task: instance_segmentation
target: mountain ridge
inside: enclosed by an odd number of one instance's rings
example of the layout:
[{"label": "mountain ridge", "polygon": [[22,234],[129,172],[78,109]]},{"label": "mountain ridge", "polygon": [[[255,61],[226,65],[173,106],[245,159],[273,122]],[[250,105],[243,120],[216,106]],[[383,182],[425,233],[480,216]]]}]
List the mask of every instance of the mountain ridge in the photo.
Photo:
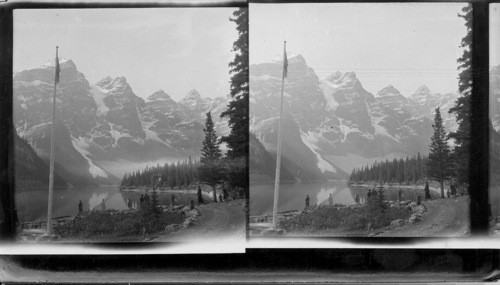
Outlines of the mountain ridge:
[{"label": "mountain ridge", "polygon": [[[78,71],[75,63],[71,59],[61,62],[60,82],[57,87],[57,108],[56,113],[59,145],[57,151],[62,151],[56,161],[62,164],[74,173],[86,173],[87,181],[97,180],[101,183],[116,183],[125,172],[135,170],[134,165],[142,165],[147,162],[170,161],[191,156],[196,157],[200,155],[205,113],[209,111],[222,112],[228,104],[229,97],[213,98],[204,98],[197,92],[189,92],[185,98],[203,101],[203,104],[185,104],[175,101],[166,93],[159,94],[155,92],[146,100],[136,95],[124,76],[113,77],[107,76],[91,85],[82,73]],[[40,155],[48,153],[46,142],[50,125],[54,76],[54,66],[50,62],[41,67],[14,73],[14,123],[19,135],[27,140]],[[228,135],[227,121],[214,116],[218,135]],[[67,157],[74,157],[75,164],[65,163]],[[160,105],[158,100],[149,100],[149,98],[162,98]]]},{"label": "mountain ridge", "polygon": [[[347,157],[356,157],[356,161],[371,161],[375,158],[392,157],[396,155],[426,153],[432,133],[433,110],[423,115],[419,114],[419,109],[443,106],[446,102],[450,107],[459,95],[451,93],[443,102],[437,100],[420,102],[400,93],[395,86],[389,85],[381,89],[374,95],[363,88],[362,82],[358,79],[355,72],[333,72],[321,80],[302,56],[288,59],[288,76],[285,83],[283,112],[285,117],[290,118],[296,123],[301,134],[296,143],[300,140],[317,158],[317,164],[315,168],[320,169],[326,167],[318,164],[325,162],[329,163],[328,167],[341,170],[337,176],[323,177],[323,179],[342,179],[346,177],[343,173],[349,173],[354,166],[345,163]],[[276,152],[271,146],[273,132],[263,129],[261,122],[279,116],[279,93],[281,86],[279,75],[283,61],[275,60],[270,62],[250,65],[250,105],[251,131],[268,152]],[[417,98],[428,89],[424,84],[417,89],[413,98]],[[454,126],[450,114],[447,126],[450,130]],[[342,161],[342,167],[337,166],[335,161]],[[286,158],[294,154],[284,152]]]}]

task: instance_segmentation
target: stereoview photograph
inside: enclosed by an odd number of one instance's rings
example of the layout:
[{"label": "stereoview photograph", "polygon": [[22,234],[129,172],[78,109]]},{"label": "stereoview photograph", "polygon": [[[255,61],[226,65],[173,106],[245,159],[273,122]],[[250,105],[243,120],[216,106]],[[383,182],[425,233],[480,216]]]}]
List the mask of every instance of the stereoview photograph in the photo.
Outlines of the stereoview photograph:
[{"label": "stereoview photograph", "polygon": [[468,181],[469,133],[469,114],[463,101],[470,95],[471,6],[465,3],[400,3],[370,4],[366,3],[320,4],[250,4],[250,236],[420,237],[462,237],[470,234]]},{"label": "stereoview photograph", "polygon": [[247,9],[229,8],[163,8],[159,9],[108,9],[16,10],[14,14],[13,113],[15,129],[15,194],[19,242],[202,242],[239,242],[243,250],[246,237],[247,181],[246,148],[248,119],[240,114],[247,114],[247,81],[248,63],[241,57],[247,57]]}]

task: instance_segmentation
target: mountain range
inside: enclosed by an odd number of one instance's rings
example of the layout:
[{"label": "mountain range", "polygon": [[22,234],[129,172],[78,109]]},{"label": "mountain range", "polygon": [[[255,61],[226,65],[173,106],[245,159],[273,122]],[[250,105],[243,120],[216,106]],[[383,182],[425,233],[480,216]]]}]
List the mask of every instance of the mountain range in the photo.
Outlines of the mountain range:
[{"label": "mountain range", "polygon": [[[206,112],[211,111],[218,136],[229,134],[227,119],[221,119],[220,114],[227,107],[230,96],[216,98],[202,97],[194,88],[182,99],[177,102],[162,90],[156,91],[145,100],[135,94],[125,77],[106,77],[94,84],[89,83],[72,60],[60,60],[60,81],[57,86],[55,134],[55,163],[80,179],[69,179],[68,183],[75,185],[94,184],[110,184],[117,183],[124,173],[152,163],[163,163],[200,155],[201,143],[204,137],[203,130]],[[15,73],[13,77],[13,92],[14,124],[17,132],[35,151],[42,159],[47,160],[50,152],[50,133],[54,76],[54,61],[50,61],[41,67]]]},{"label": "mountain range", "polygon": [[[432,125],[436,108],[440,107],[446,131],[456,130],[457,126],[454,115],[447,113],[458,97],[457,93],[440,94],[431,92],[427,86],[421,85],[412,95],[404,96],[394,87],[390,85],[378,91],[375,95],[364,89],[361,82],[354,72],[335,72],[321,80],[312,68],[308,66],[303,56],[299,55],[288,59],[288,73],[284,87],[283,124],[283,156],[288,163],[282,166],[299,181],[311,181],[331,179],[345,179],[354,167],[382,160],[420,153],[427,154],[432,134]],[[250,66],[250,128],[256,139],[274,157],[276,152],[282,69],[283,62],[279,60]],[[273,174],[251,166],[259,163],[252,153],[253,147],[250,147],[251,175],[260,177],[266,175],[272,178]]]}]

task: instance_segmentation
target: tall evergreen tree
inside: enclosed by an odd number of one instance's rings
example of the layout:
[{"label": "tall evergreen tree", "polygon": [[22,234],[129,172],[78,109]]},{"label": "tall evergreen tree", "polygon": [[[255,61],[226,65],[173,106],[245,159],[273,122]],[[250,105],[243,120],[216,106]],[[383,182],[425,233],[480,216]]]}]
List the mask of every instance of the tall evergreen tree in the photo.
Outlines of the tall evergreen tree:
[{"label": "tall evergreen tree", "polygon": [[229,20],[235,22],[239,37],[233,44],[233,50],[235,54],[234,60],[229,64],[231,76],[231,93],[232,99],[228,105],[227,110],[222,113],[220,117],[228,117],[228,123],[231,129],[229,135],[222,138],[221,141],[227,144],[228,149],[226,162],[228,170],[229,183],[233,186],[241,187],[246,189],[248,185],[248,165],[249,121],[249,85],[248,83],[249,77],[248,26],[248,8],[240,8],[233,13],[234,17]]},{"label": "tall evergreen tree", "polygon": [[211,186],[213,190],[213,196],[214,202],[217,202],[216,191],[216,185],[222,181],[224,177],[223,167],[221,161],[222,154],[219,145],[220,143],[218,138],[214,129],[214,125],[212,119],[211,112],[206,113],[206,117],[207,115],[205,127],[203,130],[205,134],[205,138],[202,144],[199,172],[199,176],[200,180]]},{"label": "tall evergreen tree", "polygon": [[472,73],[472,68],[471,64],[472,58],[471,48],[472,42],[472,5],[470,4],[462,9],[463,14],[457,15],[464,19],[467,33],[461,42],[461,46],[464,50],[462,56],[457,60],[459,73],[459,91],[461,95],[457,100],[452,108],[450,108],[449,113],[455,113],[458,124],[458,129],[454,132],[450,132],[449,137],[455,140],[455,146],[453,154],[457,170],[457,177],[460,183],[468,183],[468,176],[470,149],[470,129],[471,107]]},{"label": "tall evergreen tree", "polygon": [[431,178],[435,179],[440,182],[441,188],[441,195],[444,199],[444,180],[450,178],[452,172],[453,166],[452,161],[451,152],[447,143],[447,135],[444,129],[439,107],[435,111],[435,115],[433,127],[434,131],[433,135],[431,139],[428,167],[428,173]]}]

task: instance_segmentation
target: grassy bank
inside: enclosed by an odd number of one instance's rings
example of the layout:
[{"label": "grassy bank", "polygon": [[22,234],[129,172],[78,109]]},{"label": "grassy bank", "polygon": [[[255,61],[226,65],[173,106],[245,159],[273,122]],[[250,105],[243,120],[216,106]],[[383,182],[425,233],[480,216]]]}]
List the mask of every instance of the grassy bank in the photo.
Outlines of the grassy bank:
[{"label": "grassy bank", "polygon": [[60,236],[63,240],[74,241],[126,242],[142,241],[148,237],[154,236],[162,232],[167,225],[176,224],[181,223],[185,218],[184,212],[164,212],[145,209],[136,210],[119,211],[115,210],[88,212],[78,216],[71,222],[60,225],[54,226],[54,233]]},{"label": "grassy bank", "polygon": [[296,233],[304,233],[313,234],[320,231],[330,229],[334,229],[340,232],[362,232],[382,228],[390,225],[392,221],[399,219],[405,219],[411,216],[411,210],[406,207],[390,207],[389,204],[383,201],[378,197],[371,197],[366,204],[351,206],[335,205],[331,206],[323,205],[311,209],[289,219],[280,221],[280,227],[287,232]]}]

